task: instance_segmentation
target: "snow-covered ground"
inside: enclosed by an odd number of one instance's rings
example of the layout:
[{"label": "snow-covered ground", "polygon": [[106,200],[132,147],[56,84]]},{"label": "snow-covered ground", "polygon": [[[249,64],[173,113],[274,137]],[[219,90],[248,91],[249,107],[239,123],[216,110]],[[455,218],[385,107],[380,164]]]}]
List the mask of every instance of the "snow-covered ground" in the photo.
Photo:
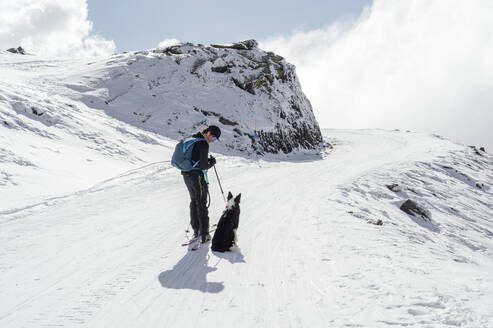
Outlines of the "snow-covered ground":
[{"label": "snow-covered ground", "polygon": [[144,132],[135,126],[113,118],[102,111],[91,108],[76,99],[80,95],[64,85],[68,82],[61,78],[72,72],[82,70],[86,65],[78,60],[63,61],[34,57],[0,53],[0,211],[28,206],[42,201],[50,195],[56,197],[63,193],[70,193],[83,188],[87,188],[104,179],[124,171],[157,161],[161,158],[160,149],[167,149],[166,140],[161,135],[150,132]]},{"label": "snow-covered ground", "polygon": [[[228,326],[251,327],[493,327],[493,155],[439,137],[401,131],[367,130],[323,130],[323,139],[334,147],[323,150],[316,120],[296,78],[293,67],[277,56],[254,49],[247,52],[186,45],[181,48],[120,54],[96,61],[46,59],[0,52],[0,327],[217,327]],[[224,190],[242,194],[238,253],[214,253],[206,246],[193,253],[181,246],[187,237],[189,195],[178,171],[169,165],[176,138],[209,124],[221,125],[223,132],[222,142],[211,145]],[[210,208],[211,223],[217,222],[225,206],[214,171],[210,173],[212,204]],[[410,198],[425,216],[405,214],[399,207]],[[256,129],[266,132],[257,140],[252,136]],[[295,152],[275,154],[278,149]]]},{"label": "snow-covered ground", "polygon": [[[180,174],[169,163],[173,141],[162,138],[148,146],[146,162],[130,164],[124,173],[122,163],[113,175],[105,163],[120,163],[112,155],[95,161],[101,171],[101,180],[72,193],[62,185],[57,196],[56,180],[46,196],[39,192],[36,201],[24,200],[21,206],[2,203],[0,217],[0,327],[223,327],[227,326],[244,327],[493,327],[493,156],[434,136],[398,131],[368,130],[323,130],[324,137],[335,147],[322,156],[289,161],[255,160],[218,154],[217,168],[224,190],[242,194],[239,236],[240,253],[214,253],[206,246],[193,253],[182,247],[188,222],[188,194]],[[211,222],[217,221],[225,206],[215,175],[211,172]],[[398,208],[408,198],[416,201],[431,214],[431,218],[412,217]],[[25,195],[19,188],[29,188],[28,183],[9,190]],[[139,151],[140,144],[127,146],[131,153]],[[398,184],[391,191],[386,185]]]}]

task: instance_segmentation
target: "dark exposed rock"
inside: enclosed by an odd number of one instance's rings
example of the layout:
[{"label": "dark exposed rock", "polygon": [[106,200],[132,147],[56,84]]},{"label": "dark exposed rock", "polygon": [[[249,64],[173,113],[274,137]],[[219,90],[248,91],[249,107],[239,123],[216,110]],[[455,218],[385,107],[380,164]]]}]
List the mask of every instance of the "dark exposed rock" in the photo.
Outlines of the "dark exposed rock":
[{"label": "dark exposed rock", "polygon": [[202,58],[197,58],[199,59],[196,59],[192,67],[191,72],[192,74],[196,74],[197,70],[206,62],[206,60]]},{"label": "dark exposed rock", "polygon": [[19,54],[24,55],[26,54],[25,50],[21,47],[20,46],[17,48],[13,48],[7,49],[7,51],[15,54]]},{"label": "dark exposed rock", "polygon": [[45,112],[38,111],[35,107],[31,107],[31,110],[34,115],[38,116],[42,116],[44,113]]},{"label": "dark exposed rock", "polygon": [[367,221],[367,223],[381,226],[383,225],[383,221],[380,219],[376,219],[378,220],[371,220]]},{"label": "dark exposed rock", "polygon": [[295,148],[299,148],[312,149],[323,142],[321,133],[318,126],[315,128],[305,123],[297,125],[294,130],[289,130],[289,132],[285,132],[280,125],[277,125],[274,131],[269,132],[261,130],[258,131],[259,137],[257,141],[258,143],[264,151],[272,153],[279,153],[279,150],[285,153],[290,153]]},{"label": "dark exposed rock", "polygon": [[201,113],[206,116],[213,116],[218,117],[219,122],[223,124],[224,125],[235,126],[239,124],[224,117],[220,114],[212,111],[207,111],[194,107],[194,110]]},{"label": "dark exposed rock", "polygon": [[219,118],[219,122],[223,124],[224,125],[234,126],[238,125],[238,123],[227,119],[221,116]]},{"label": "dark exposed rock", "polygon": [[479,189],[485,189],[485,185],[482,183],[476,183],[475,186]]},{"label": "dark exposed rock", "polygon": [[232,79],[235,85],[241,89],[250,93],[251,94],[256,95],[256,90],[264,88],[266,90],[272,90],[268,87],[273,83],[273,79],[272,75],[268,74],[261,73],[260,75],[252,77],[248,80],[242,82],[237,79],[233,78]]},{"label": "dark exposed rock", "polygon": [[423,206],[412,200],[408,199],[401,205],[400,209],[406,213],[412,216],[416,216],[417,215],[424,219],[427,223],[431,221],[431,213],[425,208]]},{"label": "dark exposed rock", "polygon": [[233,83],[238,87],[243,90],[248,92],[253,95],[256,95],[255,91],[253,87],[254,86],[252,82],[250,81],[245,82],[243,83],[238,80],[234,78],[232,78]]},{"label": "dark exposed rock", "polygon": [[218,117],[221,115],[219,114],[211,111],[207,111],[194,106],[193,109],[196,111],[201,113],[206,116],[214,116]]},{"label": "dark exposed rock", "polygon": [[387,185],[386,186],[388,189],[394,192],[398,192],[402,191],[402,189],[398,184],[394,183],[393,184]]},{"label": "dark exposed rock", "polygon": [[[268,55],[264,56],[273,61],[279,63],[284,60],[284,57],[283,57],[272,52],[267,52],[267,54]],[[266,58],[264,58],[264,61],[266,61]]]},{"label": "dark exposed rock", "polygon": [[252,40],[248,40],[240,42],[234,43],[231,45],[225,45],[211,44],[212,47],[217,48],[225,48],[241,50],[249,50],[257,47],[259,43],[255,40],[251,39]]},{"label": "dark exposed rock", "polygon": [[167,55],[178,55],[183,53],[180,50],[180,46],[178,45],[174,46],[171,46],[164,49],[163,52]]},{"label": "dark exposed rock", "polygon": [[484,150],[485,152],[484,147],[482,147],[478,150],[476,146],[471,145],[470,147],[469,145],[470,148],[474,150],[475,154],[482,156],[483,155],[479,150],[483,151],[484,153]]},{"label": "dark exposed rock", "polygon": [[230,69],[227,64],[226,66],[223,66],[213,67],[210,69],[214,72],[221,73],[230,73]]},{"label": "dark exposed rock", "polygon": [[290,101],[291,108],[297,112],[297,113],[301,114],[301,110],[299,106],[295,101],[296,100],[292,99]]}]

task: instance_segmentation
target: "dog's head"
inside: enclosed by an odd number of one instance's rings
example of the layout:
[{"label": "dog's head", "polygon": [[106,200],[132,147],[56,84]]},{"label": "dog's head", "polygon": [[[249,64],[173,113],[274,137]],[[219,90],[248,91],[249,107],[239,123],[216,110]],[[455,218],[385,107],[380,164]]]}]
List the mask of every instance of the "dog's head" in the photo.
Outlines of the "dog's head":
[{"label": "dog's head", "polygon": [[241,197],[241,193],[237,195],[237,196],[233,198],[233,196],[231,192],[229,192],[228,195],[226,208],[229,210],[231,210],[233,209],[239,212],[240,210],[239,204],[240,204]]}]

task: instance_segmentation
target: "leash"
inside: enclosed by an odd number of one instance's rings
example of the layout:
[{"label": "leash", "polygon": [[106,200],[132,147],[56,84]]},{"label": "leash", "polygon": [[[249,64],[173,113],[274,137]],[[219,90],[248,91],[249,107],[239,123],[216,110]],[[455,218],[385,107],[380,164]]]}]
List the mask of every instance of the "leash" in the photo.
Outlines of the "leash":
[{"label": "leash", "polygon": [[213,165],[216,176],[218,180],[219,186],[220,186],[221,192],[223,196],[223,198],[226,204],[226,199],[224,195],[224,194],[220,181],[215,165],[214,166]]}]

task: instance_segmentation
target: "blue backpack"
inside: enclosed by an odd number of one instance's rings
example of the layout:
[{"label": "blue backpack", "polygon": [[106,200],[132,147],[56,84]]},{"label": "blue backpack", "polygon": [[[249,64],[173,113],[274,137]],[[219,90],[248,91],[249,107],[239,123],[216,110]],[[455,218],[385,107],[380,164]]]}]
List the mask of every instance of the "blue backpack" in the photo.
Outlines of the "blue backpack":
[{"label": "blue backpack", "polygon": [[196,169],[201,169],[197,167],[200,161],[192,162],[192,156],[193,146],[195,142],[205,140],[204,138],[195,138],[192,136],[182,139],[176,146],[172,158],[171,162],[173,166],[183,171],[190,171]]}]

